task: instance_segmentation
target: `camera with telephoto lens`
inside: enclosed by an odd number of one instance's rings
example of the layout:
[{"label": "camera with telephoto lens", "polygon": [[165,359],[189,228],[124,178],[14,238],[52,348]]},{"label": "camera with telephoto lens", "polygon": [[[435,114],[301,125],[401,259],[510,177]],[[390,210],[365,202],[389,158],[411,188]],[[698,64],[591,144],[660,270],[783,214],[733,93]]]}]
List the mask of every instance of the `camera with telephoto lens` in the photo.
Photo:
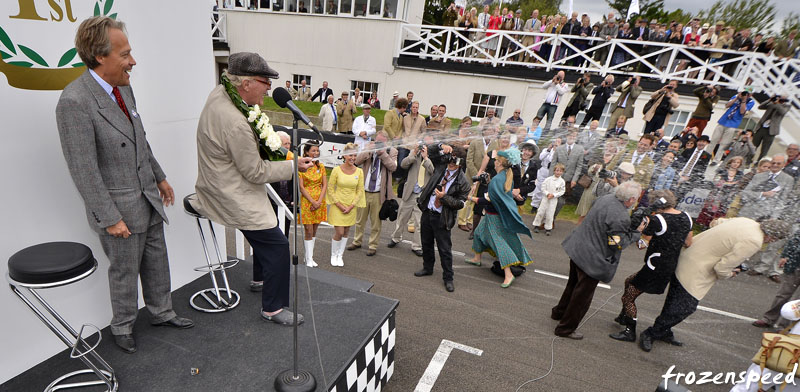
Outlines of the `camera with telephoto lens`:
[{"label": "camera with telephoto lens", "polygon": [[478,182],[483,185],[488,185],[488,184],[490,180],[489,174],[484,172],[478,175],[472,177],[472,182]]},{"label": "camera with telephoto lens", "polygon": [[645,218],[660,210],[665,209],[667,201],[663,197],[653,200],[649,206],[645,207],[639,207],[633,211],[631,215],[630,222],[630,230],[633,231],[637,230],[640,225]]},{"label": "camera with telephoto lens", "polygon": [[605,169],[601,169],[598,173],[598,177],[601,179],[611,179],[616,178],[618,174],[616,171]]},{"label": "camera with telephoto lens", "polygon": [[653,210],[652,207],[639,207],[632,212],[630,219],[630,231],[636,231],[643,221],[647,216],[651,215]]}]

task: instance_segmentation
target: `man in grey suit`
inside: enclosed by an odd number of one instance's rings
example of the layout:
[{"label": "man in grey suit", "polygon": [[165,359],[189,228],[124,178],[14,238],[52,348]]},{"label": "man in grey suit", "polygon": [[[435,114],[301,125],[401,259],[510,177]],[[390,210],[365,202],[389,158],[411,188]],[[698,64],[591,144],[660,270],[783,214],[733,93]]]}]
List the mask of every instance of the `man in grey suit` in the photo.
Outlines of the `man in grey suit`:
[{"label": "man in grey suit", "polygon": [[549,167],[550,171],[549,175],[553,176],[555,165],[561,162],[565,167],[565,171],[562,176],[565,182],[566,188],[564,195],[559,198],[554,216],[557,216],[564,204],[566,199],[571,195],[572,188],[575,187],[583,169],[584,157],[584,147],[576,143],[577,139],[577,131],[571,129],[566,136],[566,143],[558,147],[555,152],[555,156]]},{"label": "man in grey suit", "polygon": [[765,110],[764,114],[757,124],[755,133],[753,139],[753,143],[757,149],[761,144],[761,149],[757,161],[767,155],[775,137],[779,134],[782,120],[790,108],[787,96],[774,96],[769,100],[760,104],[758,109]]},{"label": "man in grey suit", "polygon": [[56,107],[57,124],[63,152],[73,180],[84,201],[90,226],[98,232],[103,249],[110,261],[109,280],[112,310],[111,331],[118,346],[128,354],[136,351],[133,329],[138,309],[138,281],[141,276],[143,295],[147,309],[152,315],[152,324],[186,329],[194,325],[190,319],[178,317],[172,309],[170,275],[163,226],[167,219],[163,206],[174,204],[174,193],[148,144],[130,84],[129,72],[136,63],[131,54],[123,23],[107,17],[93,17],[82,22],[77,31],[76,46],[79,55],[89,70],[65,88]]},{"label": "man in grey suit", "polygon": [[[755,175],[742,193],[742,206],[738,216],[754,219],[765,218],[780,218],[784,208],[792,191],[794,183],[792,176],[782,171],[786,163],[787,157],[783,154],[778,154],[772,157],[770,170]],[[767,274],[769,278],[779,284],[782,268],[778,265],[780,257],[778,253],[786,241],[777,241],[770,244],[751,258],[749,262],[752,274]]]}]

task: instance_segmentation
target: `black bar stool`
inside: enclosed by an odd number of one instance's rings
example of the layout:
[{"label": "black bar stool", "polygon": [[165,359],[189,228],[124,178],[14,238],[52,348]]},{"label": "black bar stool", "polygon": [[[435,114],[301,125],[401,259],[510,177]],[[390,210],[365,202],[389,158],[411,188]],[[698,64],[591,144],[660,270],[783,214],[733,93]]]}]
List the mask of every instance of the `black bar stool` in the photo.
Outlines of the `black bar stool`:
[{"label": "black bar stool", "polygon": [[[226,273],[226,270],[238,264],[239,259],[223,260],[215,233],[212,221],[194,209],[190,201],[197,199],[194,193],[184,197],[183,202],[185,212],[196,219],[199,233],[207,265],[194,268],[195,271],[208,273],[212,281],[213,287],[199,291],[190,298],[190,305],[196,310],[209,313],[225,312],[234,308],[240,303],[240,297],[238,293],[230,288]],[[216,254],[217,263],[212,263],[205,235],[200,219],[206,220]],[[218,283],[216,272],[219,272],[223,283],[223,288]],[[201,297],[205,302],[198,301]]]},{"label": "black bar stool", "polygon": [[[48,385],[45,392],[71,388],[78,388],[105,384],[109,392],[118,390],[118,381],[112,368],[95,350],[101,340],[100,328],[90,324],[84,324],[78,332],[44,300],[37,290],[69,285],[85,278],[92,274],[97,268],[97,262],[88,246],[70,242],[52,242],[32,246],[24,249],[11,256],[8,261],[8,272],[6,277],[11,289],[64,344],[71,348],[70,357],[79,359],[89,368],[69,373],[58,378]],[[90,381],[63,383],[69,379],[85,374],[94,374]],[[91,345],[84,339],[84,331],[88,328],[87,335],[98,334],[97,342]]]}]

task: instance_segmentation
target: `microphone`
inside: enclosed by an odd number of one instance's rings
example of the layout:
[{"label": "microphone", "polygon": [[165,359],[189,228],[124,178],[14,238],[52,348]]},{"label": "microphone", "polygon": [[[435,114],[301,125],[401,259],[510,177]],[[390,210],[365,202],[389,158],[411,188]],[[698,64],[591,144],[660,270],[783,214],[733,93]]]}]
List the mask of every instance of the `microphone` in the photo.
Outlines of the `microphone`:
[{"label": "microphone", "polygon": [[279,107],[289,109],[293,114],[295,119],[299,120],[306,124],[322,138],[322,134],[304,113],[294,104],[288,91],[281,87],[279,87],[273,90],[273,98]]}]

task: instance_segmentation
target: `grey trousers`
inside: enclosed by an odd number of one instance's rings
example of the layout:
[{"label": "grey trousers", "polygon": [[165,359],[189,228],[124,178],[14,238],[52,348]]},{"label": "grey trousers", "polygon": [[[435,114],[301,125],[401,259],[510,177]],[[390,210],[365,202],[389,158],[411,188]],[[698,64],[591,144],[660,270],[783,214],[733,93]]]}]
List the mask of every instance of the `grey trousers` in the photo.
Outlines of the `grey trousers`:
[{"label": "grey trousers", "polygon": [[163,225],[163,221],[148,227],[147,233],[132,234],[127,239],[104,235],[99,236],[104,251],[110,261],[110,266],[108,271],[110,294],[113,315],[110,326],[113,335],[131,334],[137,317],[138,307],[138,282],[141,277],[143,297],[146,307],[153,317],[152,322],[156,323],[166,321],[176,316],[172,308],[170,274]]},{"label": "grey trousers", "polygon": [[[782,306],[794,298],[800,283],[800,269],[784,274],[783,280],[775,297],[769,309],[764,313],[763,320],[770,324],[774,324],[780,319]],[[784,324],[789,325],[785,320],[780,320]]]},{"label": "grey trousers", "polygon": [[422,250],[421,241],[421,234],[420,225],[422,212],[418,207],[416,203],[418,195],[413,193],[409,196],[409,200],[401,200],[398,213],[398,217],[396,221],[396,225],[391,238],[393,242],[399,242],[402,240],[403,232],[406,232],[409,219],[413,222],[415,229],[414,233],[412,235],[412,250]]},{"label": "grey trousers", "polygon": [[783,273],[782,269],[778,265],[780,258],[779,252],[785,244],[786,240],[780,240],[767,244],[765,248],[752,257],[750,263],[753,270],[762,274],[770,276],[780,275]]}]

